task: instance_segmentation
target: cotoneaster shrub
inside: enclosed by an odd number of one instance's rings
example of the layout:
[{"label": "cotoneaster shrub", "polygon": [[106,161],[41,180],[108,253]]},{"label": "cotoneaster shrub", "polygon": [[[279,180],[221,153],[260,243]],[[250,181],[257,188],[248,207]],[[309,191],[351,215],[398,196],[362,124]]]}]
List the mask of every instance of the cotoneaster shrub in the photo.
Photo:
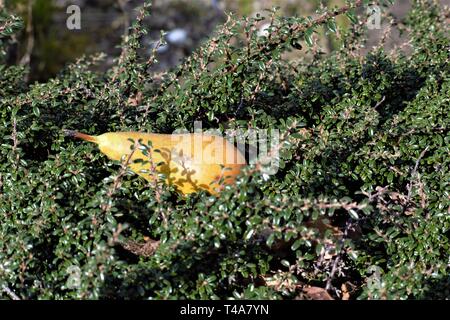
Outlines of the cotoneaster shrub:
[{"label": "cotoneaster shrub", "polygon": [[[431,1],[415,1],[410,14],[402,24],[411,39],[409,55],[399,49],[386,53],[381,45],[363,56],[358,53],[364,42],[364,15],[358,16],[351,7],[321,11],[315,20],[271,14],[270,36],[258,37],[256,25],[263,17],[238,19],[233,16],[201,47],[180,66],[157,77],[148,71],[157,60],[139,55],[144,28],[143,21],[151,6],[146,5],[133,25],[115,67],[105,73],[91,71],[103,55],[81,58],[46,83],[25,83],[26,68],[1,64],[0,69],[0,272],[1,298],[11,298],[11,292],[23,299],[99,298],[104,299],[202,299],[219,298],[276,299],[311,298],[308,287],[322,288],[336,299],[396,299],[449,298],[450,172],[449,146],[450,104],[448,13]],[[192,129],[195,121],[202,121],[203,127],[235,130],[252,128],[277,129],[281,132],[279,171],[271,177],[262,173],[260,164],[252,164],[242,175],[235,187],[229,187],[217,198],[204,193],[183,197],[163,185],[152,186],[102,155],[94,146],[64,137],[62,129],[75,129],[96,135],[107,131],[132,130],[167,133],[180,128]],[[3,11],[0,17],[0,46],[3,59],[12,34],[21,28],[21,20]],[[329,55],[322,55],[312,32],[324,25],[329,32],[336,32],[341,49]],[[354,25],[346,31],[335,25],[333,16],[346,13]],[[284,53],[301,48],[309,54],[295,62],[284,59]],[[357,0],[355,6],[367,4]]]}]

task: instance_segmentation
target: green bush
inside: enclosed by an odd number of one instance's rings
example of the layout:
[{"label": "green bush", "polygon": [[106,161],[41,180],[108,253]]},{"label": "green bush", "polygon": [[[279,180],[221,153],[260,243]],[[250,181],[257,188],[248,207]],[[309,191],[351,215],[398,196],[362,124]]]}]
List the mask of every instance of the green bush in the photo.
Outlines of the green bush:
[{"label": "green bush", "polygon": [[[150,5],[144,7],[123,44],[123,50],[114,67],[105,73],[92,70],[103,55],[81,59],[45,83],[26,84],[27,68],[0,64],[0,288],[2,298],[18,296],[23,299],[116,299],[239,298],[258,299],[308,298],[308,286],[324,288],[335,299],[395,299],[450,298],[450,275],[450,164],[449,153],[450,103],[448,14],[431,1],[416,1],[406,20],[401,23],[411,38],[411,53],[385,52],[380,45],[365,56],[357,54],[364,41],[364,24],[351,8],[323,10],[315,20],[296,17],[281,17],[273,10],[271,36],[258,37],[256,25],[262,18],[230,19],[179,67],[156,77],[148,71],[157,59],[140,56],[141,38],[146,32],[142,25]],[[202,192],[184,198],[165,185],[155,188],[102,155],[94,146],[65,137],[61,129],[75,129],[92,134],[132,130],[167,133],[180,128],[192,129],[195,121],[202,121],[203,127],[233,130],[253,128],[281,130],[278,174],[267,177],[257,164],[249,165],[234,187],[227,187],[218,198]],[[325,26],[330,33],[335,31],[334,15],[343,13],[356,23],[336,35],[342,49],[324,56],[314,44],[313,31]],[[20,20],[4,12],[0,16],[0,53],[3,60],[12,35],[21,27]],[[301,48],[308,53],[296,62],[285,60],[285,53]]]}]

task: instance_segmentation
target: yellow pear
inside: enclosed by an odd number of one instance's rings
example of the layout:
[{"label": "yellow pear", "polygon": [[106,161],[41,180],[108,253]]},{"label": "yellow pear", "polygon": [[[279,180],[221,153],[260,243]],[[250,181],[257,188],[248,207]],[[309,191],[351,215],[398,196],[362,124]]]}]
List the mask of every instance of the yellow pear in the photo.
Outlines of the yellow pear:
[{"label": "yellow pear", "polygon": [[168,134],[143,133],[139,132],[112,132],[94,136],[87,135],[76,131],[65,130],[66,135],[82,139],[97,144],[101,152],[113,160],[123,161],[124,157],[129,159],[128,165],[132,171],[149,181],[153,181],[158,174],[163,174],[167,184],[175,186],[177,190],[183,194],[189,194],[203,189],[213,194],[217,194],[226,185],[233,184],[242,167],[246,164],[244,155],[232,144],[222,137],[202,133]]}]

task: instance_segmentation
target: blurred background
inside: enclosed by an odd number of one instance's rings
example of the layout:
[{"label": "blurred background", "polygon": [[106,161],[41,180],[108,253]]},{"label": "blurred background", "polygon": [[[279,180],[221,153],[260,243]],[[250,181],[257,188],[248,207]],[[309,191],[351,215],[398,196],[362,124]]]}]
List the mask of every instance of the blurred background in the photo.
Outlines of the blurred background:
[{"label": "blurred background", "polygon": [[[105,69],[111,66],[120,52],[121,39],[127,32],[128,28],[136,16],[138,8],[143,4],[144,0],[0,0],[0,6],[21,16],[24,20],[24,31],[12,39],[13,46],[8,54],[8,63],[29,65],[31,69],[29,81],[44,81],[56,75],[66,64],[74,61],[83,55],[104,52],[108,57],[101,67]],[[288,16],[296,15],[307,16],[322,6],[344,6],[344,0],[154,0],[151,15],[144,21],[149,31],[143,42],[143,46],[149,55],[164,30],[167,44],[158,49],[158,64],[155,68],[162,70],[172,67],[181,61],[214,32],[216,26],[226,20],[226,12],[231,12],[238,16],[254,16],[258,11],[264,15],[265,10],[278,5],[281,9],[280,14]],[[81,30],[69,30],[65,22],[70,15],[66,9],[71,5],[78,5],[81,10]],[[410,0],[398,0],[389,11],[397,19],[401,19],[407,12],[410,6]],[[323,35],[319,42],[325,52],[329,52],[335,48],[336,44],[333,36]],[[393,32],[387,42],[387,46],[392,48],[407,40],[397,32]],[[384,32],[383,28],[379,30],[370,30],[368,46],[377,42]],[[348,22],[344,17],[337,22],[343,27]],[[388,25],[389,19],[382,19],[382,26]]]}]

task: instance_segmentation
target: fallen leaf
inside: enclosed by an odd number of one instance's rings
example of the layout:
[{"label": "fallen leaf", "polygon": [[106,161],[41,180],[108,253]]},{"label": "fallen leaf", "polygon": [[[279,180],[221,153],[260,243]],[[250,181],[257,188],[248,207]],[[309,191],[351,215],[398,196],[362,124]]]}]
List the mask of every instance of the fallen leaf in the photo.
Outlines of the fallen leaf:
[{"label": "fallen leaf", "polygon": [[345,283],[344,282],[341,286],[342,296],[342,300],[349,300],[350,296],[349,291],[348,293],[348,289]]},{"label": "fallen leaf", "polygon": [[131,240],[129,240],[122,244],[123,248],[131,252],[136,255],[147,257],[151,256],[157,249],[159,247],[160,241],[154,240],[148,238],[144,240],[146,241],[142,243],[141,243]]},{"label": "fallen leaf", "polygon": [[324,288],[316,287],[306,287],[302,289],[304,290],[303,291],[309,300],[334,300]]}]

